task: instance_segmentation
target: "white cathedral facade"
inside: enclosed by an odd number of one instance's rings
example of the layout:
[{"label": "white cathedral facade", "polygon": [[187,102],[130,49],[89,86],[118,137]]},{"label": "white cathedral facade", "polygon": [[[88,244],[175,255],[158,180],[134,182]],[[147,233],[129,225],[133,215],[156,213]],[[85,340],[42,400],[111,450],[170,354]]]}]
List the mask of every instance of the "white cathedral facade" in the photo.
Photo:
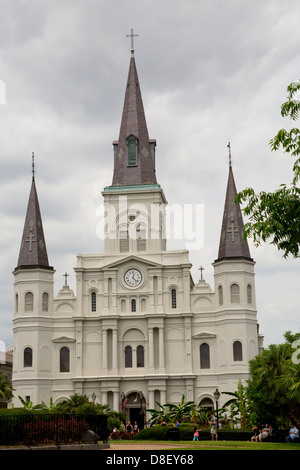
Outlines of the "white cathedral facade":
[{"label": "white cathedral facade", "polygon": [[183,395],[196,403],[204,399],[207,406],[215,407],[214,391],[235,391],[239,380],[245,381],[248,377],[248,361],[260,352],[263,340],[258,331],[255,291],[254,262],[250,255],[248,244],[243,239],[243,223],[240,208],[234,202],[236,191],[232,169],[230,164],[218,256],[213,263],[215,282],[214,290],[202,279],[195,285],[191,275],[191,265],[187,250],[167,251],[165,232],[165,214],[166,200],[163,190],[157,182],[155,168],[155,140],[149,139],[134,55],[132,53],[118,141],[113,142],[114,152],[114,171],[112,184],[104,188],[103,193],[106,214],[104,254],[77,255],[76,278],[76,296],[66,283],[55,297],[53,292],[54,270],[49,264],[34,175],[31,187],[17,267],[14,272],[15,309],[13,319],[14,344],[13,371],[14,405],[20,405],[18,395],[37,404],[63,401],[74,394],[84,394],[119,411],[122,398],[126,397],[124,404],[128,419],[134,420],[141,403],[136,398],[141,391],[143,409],[156,407],[156,403],[178,403]]}]

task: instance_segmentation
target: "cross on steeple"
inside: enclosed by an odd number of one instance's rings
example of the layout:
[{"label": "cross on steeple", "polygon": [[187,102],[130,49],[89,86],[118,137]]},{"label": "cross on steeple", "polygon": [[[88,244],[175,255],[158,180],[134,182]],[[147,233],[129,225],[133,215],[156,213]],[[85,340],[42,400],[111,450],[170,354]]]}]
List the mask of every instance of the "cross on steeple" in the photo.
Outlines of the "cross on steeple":
[{"label": "cross on steeple", "polygon": [[65,277],[65,286],[69,285],[67,283],[67,278],[69,275],[65,272],[66,273],[62,276]]},{"label": "cross on steeple", "polygon": [[203,280],[203,270],[206,269],[201,266],[199,269],[201,272],[201,280]]},{"label": "cross on steeple", "polygon": [[237,233],[238,231],[237,227],[234,224],[234,218],[233,220],[232,218],[231,223],[229,226],[228,233],[231,233],[232,237],[230,238],[232,238],[232,242],[234,242],[235,238],[234,237],[234,233]]},{"label": "cross on steeple", "polygon": [[131,29],[131,33],[128,35],[126,35],[126,37],[130,37],[131,39],[131,53],[133,57],[134,54],[134,37],[138,37],[138,34],[134,34],[133,29]]},{"label": "cross on steeple", "polygon": [[229,167],[233,166],[232,165],[231,156],[231,145],[229,141],[227,146],[229,150]]},{"label": "cross on steeple", "polygon": [[32,243],[37,241],[36,240],[34,237],[33,233],[33,229],[31,227],[29,235],[27,236],[28,240],[27,239],[24,241],[29,243],[29,252],[33,251],[32,250]]}]

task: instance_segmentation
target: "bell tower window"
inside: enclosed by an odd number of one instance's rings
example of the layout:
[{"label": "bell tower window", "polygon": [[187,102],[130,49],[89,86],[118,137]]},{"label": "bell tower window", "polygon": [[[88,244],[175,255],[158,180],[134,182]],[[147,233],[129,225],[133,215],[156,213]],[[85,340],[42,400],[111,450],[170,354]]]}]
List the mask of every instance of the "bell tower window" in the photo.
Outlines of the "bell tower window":
[{"label": "bell tower window", "polygon": [[138,141],[136,137],[132,135],[130,135],[127,139],[127,166],[137,166],[138,142]]}]

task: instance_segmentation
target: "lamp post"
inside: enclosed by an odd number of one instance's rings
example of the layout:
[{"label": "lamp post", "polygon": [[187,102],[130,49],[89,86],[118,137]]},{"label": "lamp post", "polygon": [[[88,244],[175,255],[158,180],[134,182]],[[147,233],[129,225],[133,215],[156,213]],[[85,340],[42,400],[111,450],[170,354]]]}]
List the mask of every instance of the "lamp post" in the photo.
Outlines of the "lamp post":
[{"label": "lamp post", "polygon": [[143,398],[143,392],[141,391],[139,392],[140,404],[140,413],[139,411],[140,419],[140,424],[139,428],[142,429],[144,428],[144,415],[142,402]]},{"label": "lamp post", "polygon": [[217,388],[214,393],[214,395],[216,402],[216,413],[217,417],[216,415],[217,419],[217,430],[218,428],[218,401],[220,397],[220,393]]}]

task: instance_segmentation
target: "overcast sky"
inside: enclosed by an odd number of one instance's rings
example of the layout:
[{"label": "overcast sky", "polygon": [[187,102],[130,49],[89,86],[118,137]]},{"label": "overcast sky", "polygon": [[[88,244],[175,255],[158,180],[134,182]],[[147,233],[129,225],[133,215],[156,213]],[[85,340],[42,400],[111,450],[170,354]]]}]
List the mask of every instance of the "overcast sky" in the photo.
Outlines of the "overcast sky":
[{"label": "overcast sky", "polygon": [[[281,127],[290,128],[290,122],[280,116],[280,106],[287,96],[286,88],[290,82],[300,78],[300,0],[99,0],[0,0],[1,23],[0,34],[0,79],[5,86],[5,97],[0,95],[0,153],[1,157],[0,190],[1,235],[0,240],[0,287],[1,293],[0,344],[8,346],[13,342],[12,326],[13,308],[13,272],[17,262],[31,182],[31,153],[35,153],[37,187],[50,263],[55,269],[55,295],[63,285],[65,271],[69,272],[69,285],[76,292],[75,277],[76,253],[103,253],[103,242],[97,235],[98,213],[102,200],[101,190],[112,182],[113,158],[112,141],[118,138],[130,57],[130,40],[126,37],[132,27],[138,36],[135,40],[135,55],[150,138],[157,139],[157,178],[170,204],[202,204],[204,209],[204,246],[190,251],[193,279],[198,283],[202,264],[206,281],[214,288],[212,263],[217,257],[228,171],[228,155],[227,142],[231,142],[233,168],[237,189],[273,190],[291,181],[291,159],[280,152],[271,152],[268,143]],[[299,331],[299,260],[285,260],[276,247],[266,244],[256,249],[250,241],[251,254],[255,261],[258,320],[266,344],[282,342],[285,330]],[[169,248],[186,248],[183,240],[180,245],[169,243]]]}]

